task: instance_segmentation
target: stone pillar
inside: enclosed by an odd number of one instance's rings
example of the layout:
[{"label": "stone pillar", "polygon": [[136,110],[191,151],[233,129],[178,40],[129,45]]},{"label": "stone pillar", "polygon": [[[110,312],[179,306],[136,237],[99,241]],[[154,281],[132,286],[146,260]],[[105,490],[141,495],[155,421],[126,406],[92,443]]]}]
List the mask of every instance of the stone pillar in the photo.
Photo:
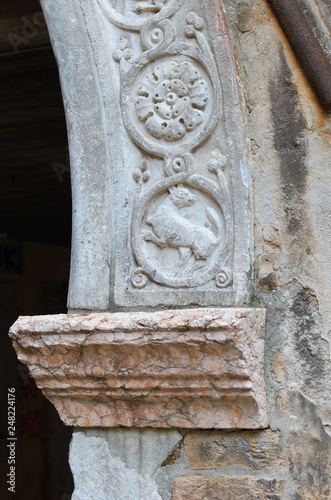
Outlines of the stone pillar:
[{"label": "stone pillar", "polygon": [[[18,319],[10,332],[20,360],[27,364],[40,389],[54,404],[64,422],[75,427],[70,458],[75,484],[74,500],[169,499],[174,479],[167,476],[167,464],[174,461],[186,429],[262,429],[268,426],[264,380],[264,342],[265,310],[248,308],[252,260],[251,181],[248,160],[247,141],[232,38],[221,0],[71,0],[42,0],[43,7],[59,67],[69,135],[73,201],[73,233],[68,315]],[[176,482],[175,498],[184,498]]]}]

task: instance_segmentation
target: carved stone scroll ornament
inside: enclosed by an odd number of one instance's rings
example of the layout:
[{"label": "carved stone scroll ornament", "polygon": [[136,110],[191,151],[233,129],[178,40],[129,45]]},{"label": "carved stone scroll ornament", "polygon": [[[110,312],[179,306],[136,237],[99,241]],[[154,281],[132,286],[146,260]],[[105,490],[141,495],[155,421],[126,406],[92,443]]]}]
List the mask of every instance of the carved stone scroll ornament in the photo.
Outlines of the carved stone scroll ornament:
[{"label": "carved stone scroll ornament", "polygon": [[[228,159],[217,149],[222,164],[211,169],[209,165],[197,165],[194,153],[212,133],[222,116],[221,86],[213,56],[203,33],[204,20],[192,11],[185,16],[184,40],[177,36],[176,27],[171,18],[181,5],[181,1],[156,1],[145,2],[135,1],[129,16],[116,10],[108,0],[98,0],[101,10],[110,22],[121,28],[140,31],[142,53],[135,58],[126,38],[121,40],[120,48],[113,52],[114,60],[120,62],[122,115],[125,126],[132,140],[148,155],[161,158],[163,162],[163,174],[158,182],[150,183],[140,193],[132,212],[131,240],[134,257],[138,265],[131,277],[132,286],[142,290],[150,280],[162,286],[177,288],[195,288],[213,280],[215,289],[228,287],[232,281],[233,227],[232,202],[225,175],[218,175],[218,169],[224,170]],[[204,168],[217,175],[214,180],[198,173]],[[141,186],[140,175],[135,167],[133,177]],[[150,17],[141,19],[138,14],[146,14]]]},{"label": "carved stone scroll ornament", "polygon": [[[155,14],[158,13],[157,20],[158,21],[171,17],[178,9],[183,0],[132,0],[126,9],[128,14],[121,13],[113,4],[116,3],[111,0],[98,0],[100,8],[102,12],[108,20],[120,28],[126,29],[127,30],[140,31],[145,23],[147,19],[140,15],[146,13],[151,13]],[[137,16],[132,16],[132,13],[139,15]]]}]

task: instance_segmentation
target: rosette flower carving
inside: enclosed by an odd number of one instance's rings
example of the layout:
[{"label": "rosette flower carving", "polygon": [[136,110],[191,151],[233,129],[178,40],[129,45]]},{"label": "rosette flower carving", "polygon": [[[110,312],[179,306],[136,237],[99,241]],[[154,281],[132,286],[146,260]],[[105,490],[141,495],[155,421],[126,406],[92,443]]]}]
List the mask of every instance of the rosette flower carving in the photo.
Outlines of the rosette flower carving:
[{"label": "rosette flower carving", "polygon": [[144,123],[146,129],[154,138],[163,139],[168,142],[177,141],[181,139],[189,132],[193,131],[205,118],[205,109],[209,99],[207,86],[198,67],[188,61],[179,63],[171,60],[155,66],[152,72],[146,75],[137,87],[136,113],[140,122]]}]

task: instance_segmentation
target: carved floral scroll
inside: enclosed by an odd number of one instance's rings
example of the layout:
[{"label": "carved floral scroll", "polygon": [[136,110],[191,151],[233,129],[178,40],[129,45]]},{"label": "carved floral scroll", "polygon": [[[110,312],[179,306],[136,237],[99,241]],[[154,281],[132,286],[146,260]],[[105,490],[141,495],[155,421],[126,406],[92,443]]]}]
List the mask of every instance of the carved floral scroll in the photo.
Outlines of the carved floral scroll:
[{"label": "carved floral scroll", "polygon": [[[132,0],[128,1],[96,0],[82,3],[104,99],[105,111],[108,122],[112,160],[112,171],[115,185],[114,200],[116,246],[113,267],[115,307],[173,305],[229,305],[243,300],[247,292],[247,275],[250,265],[249,177],[247,167],[245,136],[231,40],[224,12],[216,2],[190,2],[182,0]],[[115,128],[128,138],[122,150],[118,152]],[[214,8],[218,11],[218,20],[211,22]],[[114,101],[118,109],[114,118]]]}]

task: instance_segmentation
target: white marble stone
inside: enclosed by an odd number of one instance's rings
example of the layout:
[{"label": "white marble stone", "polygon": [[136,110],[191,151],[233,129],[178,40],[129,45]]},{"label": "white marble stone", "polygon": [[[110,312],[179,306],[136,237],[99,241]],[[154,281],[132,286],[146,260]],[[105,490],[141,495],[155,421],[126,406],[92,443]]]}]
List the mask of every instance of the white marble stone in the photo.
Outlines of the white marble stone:
[{"label": "white marble stone", "polygon": [[134,429],[126,430],[119,429],[74,431],[70,451],[70,464],[74,479],[75,487],[71,500],[162,500],[158,492],[158,487],[155,479],[155,475],[159,468],[169,455],[179,443],[182,437],[177,430],[157,431],[151,429],[139,430]]},{"label": "white marble stone", "polygon": [[53,1],[41,0],[54,51],[58,64],[66,117],[69,143],[73,212],[72,247],[69,296],[68,305],[73,309],[108,310],[110,301],[110,264],[112,257],[112,240],[110,236],[112,231],[112,188],[111,159],[101,93],[89,38],[85,28],[84,16],[77,0],[70,1],[60,0]]}]

